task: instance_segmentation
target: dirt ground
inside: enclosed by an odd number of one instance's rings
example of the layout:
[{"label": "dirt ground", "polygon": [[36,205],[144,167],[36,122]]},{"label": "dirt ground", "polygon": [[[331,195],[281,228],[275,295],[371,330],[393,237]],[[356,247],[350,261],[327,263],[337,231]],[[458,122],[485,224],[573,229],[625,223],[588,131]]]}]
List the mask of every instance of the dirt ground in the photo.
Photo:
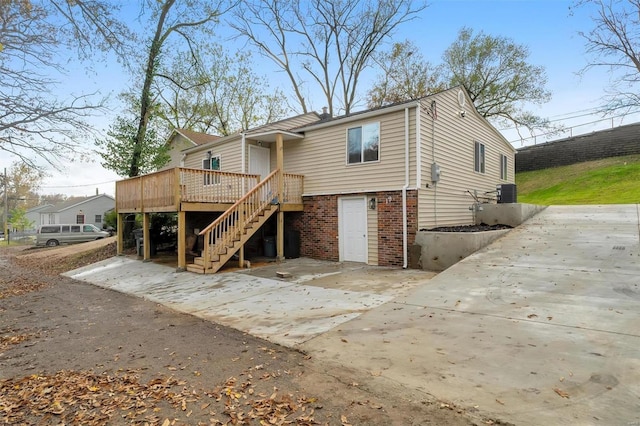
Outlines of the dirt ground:
[{"label": "dirt ground", "polygon": [[28,250],[24,247],[0,247],[0,424],[65,424],[240,425],[429,425],[493,424],[493,420],[480,418],[473,408],[465,410],[425,394],[410,393],[395,385],[346,368],[322,363],[303,353],[282,347],[229,328],[170,310],[158,304],[62,277],[59,273],[115,255],[114,243],[89,245],[82,249],[77,246],[55,252],[50,249]]}]

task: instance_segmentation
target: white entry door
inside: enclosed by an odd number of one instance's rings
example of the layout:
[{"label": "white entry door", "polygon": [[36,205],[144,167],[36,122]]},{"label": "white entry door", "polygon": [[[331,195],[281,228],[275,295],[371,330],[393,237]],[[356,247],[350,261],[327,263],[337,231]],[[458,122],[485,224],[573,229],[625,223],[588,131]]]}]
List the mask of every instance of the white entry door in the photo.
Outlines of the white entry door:
[{"label": "white entry door", "polygon": [[271,171],[270,164],[270,149],[253,145],[249,145],[249,174],[256,174],[260,175],[260,180],[262,180],[268,176]]},{"label": "white entry door", "polygon": [[367,224],[366,197],[350,198],[339,198],[339,235],[340,257],[340,261],[367,262]]}]

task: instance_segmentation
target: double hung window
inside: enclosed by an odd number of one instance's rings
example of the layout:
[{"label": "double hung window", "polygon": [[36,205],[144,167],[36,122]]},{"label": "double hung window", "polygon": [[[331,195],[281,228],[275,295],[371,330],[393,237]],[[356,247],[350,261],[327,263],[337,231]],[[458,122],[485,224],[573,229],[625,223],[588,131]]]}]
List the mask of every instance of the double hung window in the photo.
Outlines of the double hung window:
[{"label": "double hung window", "polygon": [[357,127],[347,129],[347,164],[357,164],[369,162],[375,162],[379,161],[380,129],[379,122],[371,123]]}]

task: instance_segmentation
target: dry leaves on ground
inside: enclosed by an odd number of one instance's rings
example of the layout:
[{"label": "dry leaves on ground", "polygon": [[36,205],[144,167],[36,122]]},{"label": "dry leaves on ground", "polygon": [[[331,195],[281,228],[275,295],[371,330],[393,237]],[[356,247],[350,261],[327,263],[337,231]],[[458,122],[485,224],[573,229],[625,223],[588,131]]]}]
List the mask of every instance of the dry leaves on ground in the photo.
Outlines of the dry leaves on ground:
[{"label": "dry leaves on ground", "polygon": [[32,375],[24,377],[0,380],[0,423],[11,424],[43,423],[97,425],[109,424],[121,420],[131,423],[142,423],[152,425],[181,423],[188,423],[195,410],[198,418],[207,417],[207,424],[220,425],[238,425],[249,424],[276,425],[296,424],[305,426],[318,424],[313,420],[316,398],[297,397],[274,389],[270,395],[256,392],[248,379],[241,383],[232,377],[212,392],[198,392],[184,382],[172,377],[157,377],[145,384],[140,382],[137,371],[121,371],[114,375],[98,374],[88,371],[63,371],[50,375]]},{"label": "dry leaves on ground", "polygon": [[21,343],[34,337],[38,337],[38,333],[30,333],[16,334],[18,330],[16,330],[9,328],[0,329],[0,354],[13,345]]}]

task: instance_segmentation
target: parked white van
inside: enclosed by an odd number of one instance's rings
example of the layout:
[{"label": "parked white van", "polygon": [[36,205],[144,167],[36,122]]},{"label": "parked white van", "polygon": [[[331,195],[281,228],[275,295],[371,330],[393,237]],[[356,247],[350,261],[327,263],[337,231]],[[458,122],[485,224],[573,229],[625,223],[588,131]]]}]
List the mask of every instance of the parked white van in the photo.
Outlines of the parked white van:
[{"label": "parked white van", "polygon": [[39,225],[36,236],[36,246],[46,246],[53,247],[62,244],[69,244],[85,242],[109,237],[109,233],[101,230],[92,224],[51,224],[49,225]]}]

